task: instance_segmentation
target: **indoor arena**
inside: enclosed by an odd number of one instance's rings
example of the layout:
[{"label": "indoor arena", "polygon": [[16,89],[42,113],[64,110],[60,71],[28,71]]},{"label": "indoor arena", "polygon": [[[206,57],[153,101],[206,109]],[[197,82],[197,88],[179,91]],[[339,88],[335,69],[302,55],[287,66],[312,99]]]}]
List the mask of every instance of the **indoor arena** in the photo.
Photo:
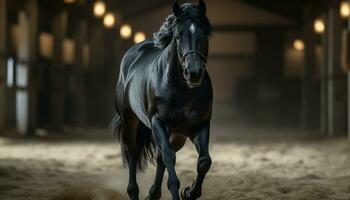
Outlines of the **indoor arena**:
[{"label": "indoor arena", "polygon": [[[210,75],[213,91],[213,102],[211,119],[209,148],[212,164],[204,180],[200,200],[350,200],[350,0],[203,0],[181,0],[178,4],[192,3],[196,10],[205,1],[206,13],[212,29],[209,35],[209,51],[206,56],[197,51],[190,51],[183,55],[183,61],[197,53],[206,60],[205,71]],[[133,199],[128,196],[130,174],[127,163],[123,162],[127,148],[121,146],[111,127],[112,118],[116,113],[116,96],[126,96],[140,90],[126,87],[127,95],[121,95],[116,87],[119,78],[123,78],[121,63],[126,52],[134,45],[143,43],[156,44],[138,51],[164,51],[155,42],[169,14],[177,17],[173,0],[0,0],[0,200],[120,200]],[[196,180],[199,160],[194,141],[188,138],[183,148],[176,153],[176,173],[180,182],[180,192]],[[148,168],[136,172],[140,199],[146,198],[155,179],[157,165],[149,161]],[[167,179],[171,177],[166,169],[161,191],[162,199],[175,199],[168,190]],[[158,145],[156,131],[152,128],[150,134]],[[172,29],[171,40],[180,43]],[[197,31],[192,23],[188,30],[192,33]],[[159,144],[159,153],[164,148]]]}]

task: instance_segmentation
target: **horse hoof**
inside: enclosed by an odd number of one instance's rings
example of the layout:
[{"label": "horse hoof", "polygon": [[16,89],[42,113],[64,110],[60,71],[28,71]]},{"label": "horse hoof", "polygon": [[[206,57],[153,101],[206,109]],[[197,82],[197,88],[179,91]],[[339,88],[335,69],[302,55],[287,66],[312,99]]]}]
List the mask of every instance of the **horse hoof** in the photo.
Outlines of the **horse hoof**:
[{"label": "horse hoof", "polygon": [[187,193],[185,192],[191,188],[189,187],[185,187],[187,188],[183,188],[181,192],[181,200],[188,200],[190,199],[187,199],[185,193]]}]

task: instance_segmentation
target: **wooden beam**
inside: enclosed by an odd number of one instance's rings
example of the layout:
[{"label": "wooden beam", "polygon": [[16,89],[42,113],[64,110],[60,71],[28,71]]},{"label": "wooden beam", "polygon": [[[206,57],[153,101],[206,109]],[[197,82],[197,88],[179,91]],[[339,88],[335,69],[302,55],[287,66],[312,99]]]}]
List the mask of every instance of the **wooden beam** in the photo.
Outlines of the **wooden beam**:
[{"label": "wooden beam", "polygon": [[18,19],[19,19],[19,33],[18,56],[19,60],[26,62],[28,64],[19,63],[16,68],[17,68],[17,86],[22,87],[27,89],[25,90],[16,90],[16,113],[17,128],[20,133],[25,134],[32,134],[36,126],[37,107],[36,76],[36,67],[37,47],[38,25],[39,20],[38,17],[38,0],[29,0],[24,3],[23,10],[20,11]]},{"label": "wooden beam", "polygon": [[314,14],[314,7],[309,5],[304,8],[304,13],[303,40],[305,45],[304,54],[304,68],[302,92],[301,117],[301,128],[313,128],[315,119],[317,112],[315,108],[315,102],[317,102],[315,98],[317,93],[316,89],[317,89],[315,82],[316,68],[315,66],[316,58],[315,48],[316,44],[316,36],[313,29],[313,25],[315,17]]},{"label": "wooden beam", "polygon": [[343,131],[343,127],[345,122],[343,112],[346,111],[345,105],[342,104],[341,99],[344,98],[344,93],[340,90],[344,87],[342,79],[338,77],[342,74],[341,69],[340,57],[341,41],[341,22],[338,4],[336,4],[329,7],[328,13],[328,17],[326,23],[326,46],[327,68],[327,74],[326,78],[327,82],[327,136],[335,136]]},{"label": "wooden beam", "polygon": [[[347,46],[346,51],[347,49],[346,55],[347,53],[347,59],[348,73],[348,100],[347,98],[348,104],[348,136],[350,139],[350,16],[349,16],[348,20],[348,24],[347,31],[348,29],[347,40]],[[348,0],[349,6],[350,4],[350,0]]]},{"label": "wooden beam", "polygon": [[278,30],[282,30],[280,31],[287,30],[296,30],[300,28],[298,25],[269,25],[259,24],[239,25],[215,25],[214,23],[213,28],[213,30],[219,32],[256,32],[261,31]]},{"label": "wooden beam", "polygon": [[74,38],[75,40],[75,63],[73,67],[72,74],[72,83],[70,86],[72,103],[71,110],[72,119],[71,122],[73,126],[77,126],[81,127],[86,125],[86,114],[87,114],[86,110],[87,108],[86,89],[84,73],[84,68],[83,70],[84,65],[83,56],[84,46],[87,42],[87,22],[83,20],[78,20],[75,30]]},{"label": "wooden beam", "polygon": [[53,20],[53,26],[54,46],[54,50],[53,61],[52,66],[50,70],[51,82],[51,86],[50,90],[51,94],[50,111],[50,116],[51,128],[55,130],[60,130],[64,123],[64,102],[65,92],[63,88],[65,84],[64,81],[63,54],[63,43],[67,33],[67,20],[68,20],[66,11],[62,11],[62,12],[56,15]]},{"label": "wooden beam", "polygon": [[[129,11],[129,13],[126,13],[125,18],[125,20],[129,21],[136,18],[141,17],[147,14],[160,9],[161,8],[167,5],[172,5],[170,4],[174,1],[170,0],[161,0],[157,2],[152,4],[146,3],[147,6],[143,6],[143,8],[138,9],[134,11]],[[124,7],[130,7],[129,2],[126,1],[124,5]]]},{"label": "wooden beam", "polygon": [[255,60],[255,54],[247,54],[238,53],[234,54],[209,54],[209,56],[208,56],[210,60]]},{"label": "wooden beam", "polygon": [[[320,70],[320,130],[322,135],[327,135],[327,129],[328,131],[327,124],[327,118],[328,120],[327,111],[327,95],[328,91],[327,86],[327,47],[326,49],[327,43],[326,34],[322,34],[321,38],[322,44],[322,50],[323,48]],[[328,21],[327,18],[328,17],[325,13],[322,18],[324,21]]]},{"label": "wooden beam", "polygon": [[289,18],[294,20],[298,22],[301,22],[303,18],[303,13],[301,12],[300,11],[305,3],[305,1],[303,0],[286,0],[282,1],[268,0],[260,1],[262,0],[239,0],[241,1],[252,6],[262,10]]},{"label": "wooden beam", "polygon": [[7,0],[0,0],[0,131],[4,129],[5,128],[6,120],[6,49],[7,29],[6,31],[7,25]]}]

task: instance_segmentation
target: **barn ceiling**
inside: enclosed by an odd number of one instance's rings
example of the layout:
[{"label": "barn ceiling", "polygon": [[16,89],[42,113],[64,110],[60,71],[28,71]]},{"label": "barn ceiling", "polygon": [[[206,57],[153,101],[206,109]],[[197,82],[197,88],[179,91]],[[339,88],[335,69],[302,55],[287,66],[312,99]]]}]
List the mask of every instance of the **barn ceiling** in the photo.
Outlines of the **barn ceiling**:
[{"label": "barn ceiling", "polygon": [[326,3],[330,1],[331,0],[285,0],[281,1],[273,0],[239,0],[243,2],[260,8],[289,18],[294,20],[300,23],[302,21],[303,13],[303,8],[307,5],[311,5],[315,8],[315,12],[321,12],[321,11]]},{"label": "barn ceiling", "polygon": [[[40,24],[43,30],[48,30],[51,26],[53,16],[64,8],[67,8],[72,19],[76,19],[83,18],[88,19],[89,23],[94,23],[94,19],[96,21],[92,15],[92,11],[93,3],[97,0],[76,0],[77,3],[69,5],[63,3],[65,0],[38,0],[40,7]],[[303,7],[307,4],[313,4],[320,9],[326,0],[285,0],[281,1],[273,0],[231,0],[234,1],[240,1],[255,7],[284,16],[296,22],[301,23],[303,14]],[[128,20],[132,18],[137,17],[149,12],[160,8],[171,3],[174,0],[104,0],[106,3],[109,11],[118,12],[122,14],[124,20]],[[9,16],[11,21],[15,23],[18,14],[18,10],[22,7],[27,0],[9,0]],[[190,0],[182,0],[182,2],[187,2]]]}]

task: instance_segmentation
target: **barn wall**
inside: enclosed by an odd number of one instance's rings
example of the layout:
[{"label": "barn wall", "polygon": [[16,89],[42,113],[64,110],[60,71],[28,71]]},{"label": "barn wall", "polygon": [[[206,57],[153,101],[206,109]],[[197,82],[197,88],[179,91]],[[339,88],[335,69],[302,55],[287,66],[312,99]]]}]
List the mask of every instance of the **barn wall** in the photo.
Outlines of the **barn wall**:
[{"label": "barn wall", "polygon": [[5,57],[6,43],[6,34],[2,34],[6,32],[6,14],[7,16],[6,7],[6,0],[0,0],[0,130],[1,130],[5,127],[6,121],[6,107],[5,103],[6,99],[5,100],[6,94],[6,61]]},{"label": "barn wall", "polygon": [[[264,43],[258,41],[257,38],[258,31],[264,26],[273,27],[287,26],[293,24],[293,21],[275,14],[254,7],[237,1],[223,0],[207,0],[207,14],[214,28],[214,33],[211,39],[210,44],[209,61],[207,67],[212,79],[215,95],[215,101],[216,105],[225,105],[234,109],[223,109],[232,111],[240,107],[247,102],[251,103],[245,107],[251,107],[251,104],[259,104],[253,100],[257,95],[258,89],[254,80],[256,76],[264,76],[268,79],[275,74],[283,75],[272,71],[272,75],[266,76],[267,72],[262,69],[260,73],[256,70],[260,68],[256,65],[256,56],[258,45],[269,45],[268,42]],[[134,18],[128,22],[133,25],[135,31],[144,31],[148,39],[152,38],[152,34],[158,30],[164,20],[171,12],[171,5],[167,5],[162,8],[146,14],[139,18]],[[270,71],[276,69],[282,73],[283,71],[283,62],[276,62],[272,59],[270,60],[274,67],[270,67]],[[247,30],[235,30],[235,27],[248,27]],[[270,29],[262,29],[266,34],[269,34]],[[283,31],[280,35],[283,41]],[[273,90],[279,92],[281,89]],[[279,86],[279,83],[274,84]],[[269,38],[273,41],[273,38]]]}]

